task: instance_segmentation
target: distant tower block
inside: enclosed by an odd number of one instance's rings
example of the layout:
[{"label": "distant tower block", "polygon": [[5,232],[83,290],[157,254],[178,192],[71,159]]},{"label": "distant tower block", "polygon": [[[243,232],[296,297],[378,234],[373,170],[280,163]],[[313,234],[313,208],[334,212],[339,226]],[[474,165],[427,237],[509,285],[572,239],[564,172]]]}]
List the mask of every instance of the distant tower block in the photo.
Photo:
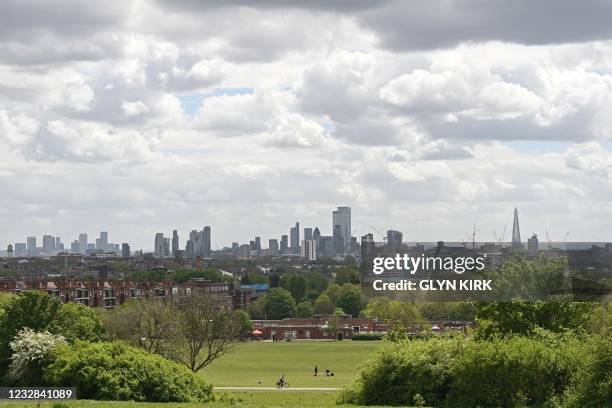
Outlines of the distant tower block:
[{"label": "distant tower block", "polygon": [[9,258],[13,256],[13,245],[11,244],[10,243],[7,247],[7,255]]},{"label": "distant tower block", "polygon": [[513,229],[512,234],[512,247],[515,248],[521,248],[522,246],[521,242],[520,229],[519,223],[518,212],[517,208],[515,208],[514,211]]}]

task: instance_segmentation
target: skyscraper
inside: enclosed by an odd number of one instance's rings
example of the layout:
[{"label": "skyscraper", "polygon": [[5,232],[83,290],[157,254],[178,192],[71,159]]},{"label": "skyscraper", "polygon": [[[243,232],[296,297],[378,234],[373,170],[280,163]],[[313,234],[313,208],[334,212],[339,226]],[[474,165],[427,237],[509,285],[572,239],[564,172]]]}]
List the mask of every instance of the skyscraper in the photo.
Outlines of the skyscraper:
[{"label": "skyscraper", "polygon": [[309,261],[313,261],[317,259],[317,251],[316,242],[313,240],[304,240],[302,241],[301,250],[301,258],[305,259]]},{"label": "skyscraper", "polygon": [[299,222],[296,222],[295,226],[291,228],[290,229],[290,237],[291,253],[298,255],[300,254],[300,227]]},{"label": "skyscraper", "polygon": [[163,257],[164,255],[164,240],[163,233],[156,233],[155,237],[154,248],[154,257],[159,258]]},{"label": "skyscraper", "polygon": [[130,258],[131,254],[130,247],[128,243],[122,243],[121,249],[122,259],[123,257],[125,259]]},{"label": "skyscraper", "polygon": [[43,235],[43,251],[47,254],[52,253],[55,249],[55,238],[51,235]]},{"label": "skyscraper", "polygon": [[338,253],[342,253],[350,251],[351,245],[351,236],[352,232],[351,227],[351,207],[337,207],[337,209],[333,211],[332,221],[332,228],[334,240],[334,244],[338,243],[336,250]]},{"label": "skyscraper", "polygon": [[313,229],[311,228],[304,228],[304,240],[312,240],[313,238]]},{"label": "skyscraper", "polygon": [[179,238],[177,230],[173,230],[172,239],[172,254],[173,256],[177,256],[179,249]]},{"label": "skyscraper", "polygon": [[201,232],[196,235],[195,252],[195,256],[206,257],[210,257],[212,253],[211,250],[211,226],[205,226]]},{"label": "skyscraper", "polygon": [[108,232],[103,232],[100,232],[100,249],[102,249],[104,251],[108,251]]},{"label": "skyscraper", "polygon": [[23,257],[27,256],[27,247],[26,243],[15,243],[15,257]]},{"label": "skyscraper", "polygon": [[26,241],[28,256],[35,256],[37,252],[37,246],[36,237],[32,236],[28,236],[30,237],[27,237]]},{"label": "skyscraper", "polygon": [[514,213],[513,225],[512,236],[512,247],[515,248],[521,248],[522,246],[521,240],[519,223],[518,212],[517,208],[515,206]]},{"label": "skyscraper", "polygon": [[79,234],[79,252],[82,254],[86,254],[88,247],[88,237],[86,233],[83,233]]},{"label": "skyscraper", "polygon": [[400,248],[402,244],[403,236],[402,232],[394,230],[388,230],[387,233],[387,244],[390,250],[392,251],[396,251]]},{"label": "skyscraper", "polygon": [[269,243],[268,247],[269,249],[268,251],[270,256],[277,256],[279,253],[279,244],[277,239],[269,239]]},{"label": "skyscraper", "polygon": [[281,236],[280,247],[280,253],[283,254],[287,254],[288,252],[288,237],[287,235],[283,235]]}]

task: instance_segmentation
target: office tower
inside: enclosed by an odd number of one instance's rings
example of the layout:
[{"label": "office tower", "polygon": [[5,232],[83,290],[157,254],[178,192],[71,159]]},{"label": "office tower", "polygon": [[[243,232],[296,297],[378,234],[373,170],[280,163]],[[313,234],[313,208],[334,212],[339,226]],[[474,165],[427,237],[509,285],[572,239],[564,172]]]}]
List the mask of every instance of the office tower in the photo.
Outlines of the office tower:
[{"label": "office tower", "polygon": [[283,235],[281,236],[280,249],[280,253],[283,254],[287,254],[288,252],[288,237],[287,235]]},{"label": "office tower", "polygon": [[279,243],[277,239],[269,239],[269,246],[268,244],[269,251],[269,255],[274,256],[280,255],[279,254]]},{"label": "office tower", "polygon": [[130,258],[131,254],[130,247],[128,243],[122,243],[121,246],[121,254],[122,258],[126,259]]},{"label": "office tower", "polygon": [[514,210],[513,228],[512,233],[512,247],[515,248],[520,248],[522,247],[519,224],[518,211],[516,207]]},{"label": "office tower", "polygon": [[239,256],[240,252],[240,247],[239,243],[235,242],[233,242],[232,245],[232,255],[235,256]]},{"label": "office tower", "polygon": [[53,236],[49,235],[43,235],[43,252],[47,254],[52,253],[55,249],[55,239]]},{"label": "office tower", "polygon": [[164,240],[163,233],[156,233],[155,237],[154,248],[154,257],[159,258],[163,257],[164,249]]},{"label": "office tower", "polygon": [[27,256],[32,257],[30,256],[35,256],[37,251],[36,246],[37,245],[36,241],[36,237],[31,236],[26,238],[27,252]]},{"label": "office tower", "polygon": [[313,238],[313,229],[311,228],[304,228],[304,240],[312,240]]},{"label": "office tower", "polygon": [[100,251],[103,250],[102,243],[101,245],[101,240],[100,238],[96,238],[95,241],[95,246],[96,250]]},{"label": "office tower", "polygon": [[11,258],[13,255],[14,251],[13,246],[12,244],[8,244],[7,247],[6,254],[7,252],[7,257]]},{"label": "office tower", "polygon": [[248,258],[251,254],[251,249],[250,245],[246,244],[244,244],[240,246],[240,257]]},{"label": "office tower", "polygon": [[392,251],[396,251],[400,249],[402,244],[403,239],[403,235],[402,232],[394,230],[387,230],[387,244],[390,250]]},{"label": "office tower", "polygon": [[334,248],[333,237],[331,236],[321,236],[319,240],[320,245],[317,246],[318,250],[319,256],[333,257],[334,255]]},{"label": "office tower", "polygon": [[79,252],[82,254],[86,254],[88,247],[88,237],[86,233],[83,233],[79,234]]},{"label": "office tower", "polygon": [[299,222],[296,222],[295,226],[291,228],[290,229],[290,237],[291,253],[298,255],[299,255],[300,235],[300,229]]},{"label": "office tower", "polygon": [[203,245],[203,257],[209,257],[212,255],[211,246],[211,227],[206,225],[203,229],[202,233]]},{"label": "office tower", "polygon": [[350,251],[351,243],[351,207],[337,207],[337,209],[333,211],[332,218],[332,228],[335,248],[338,254]]},{"label": "office tower", "polygon": [[255,250],[257,251],[257,255],[261,255],[261,248],[262,250],[261,243],[261,238],[259,237],[255,237]]},{"label": "office tower", "polygon": [[27,255],[27,247],[26,243],[15,243],[15,257],[26,257]]},{"label": "office tower", "polygon": [[87,246],[86,253],[91,253],[95,252],[95,244],[91,243],[88,243]]},{"label": "office tower", "polygon": [[100,246],[103,251],[107,251],[108,249],[108,232],[100,232]]},{"label": "office tower", "polygon": [[73,254],[77,254],[80,253],[80,249],[79,242],[78,240],[75,240],[71,242],[70,252]]},{"label": "office tower", "polygon": [[177,230],[173,230],[172,235],[172,254],[173,256],[177,256],[178,255],[179,247],[179,238]]},{"label": "office tower", "polygon": [[539,245],[538,242],[538,238],[536,234],[533,234],[527,241],[527,245],[528,251],[533,252],[537,252],[538,250]]},{"label": "office tower", "polygon": [[313,261],[317,259],[317,251],[316,242],[313,240],[304,240],[302,241],[301,252],[301,257],[309,261]]},{"label": "office tower", "polygon": [[55,249],[59,251],[61,248],[60,249],[61,245],[62,247],[61,238],[57,236],[55,238]]},{"label": "office tower", "polygon": [[198,231],[196,230],[192,230],[189,235],[189,238],[186,243],[185,252],[185,257],[189,259],[192,259],[196,257],[196,242],[198,238]]},{"label": "office tower", "polygon": [[162,256],[164,257],[168,257],[170,254],[171,243],[171,239],[169,238],[164,238],[163,245],[163,252]]}]

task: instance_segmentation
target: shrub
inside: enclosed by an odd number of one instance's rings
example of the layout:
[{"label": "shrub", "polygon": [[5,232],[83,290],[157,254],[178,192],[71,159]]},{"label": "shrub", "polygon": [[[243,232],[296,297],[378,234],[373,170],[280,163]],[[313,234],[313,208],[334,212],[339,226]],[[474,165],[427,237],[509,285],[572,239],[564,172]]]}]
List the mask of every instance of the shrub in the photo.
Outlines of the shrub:
[{"label": "shrub", "polygon": [[52,359],[55,348],[66,343],[63,337],[45,332],[38,333],[28,328],[20,331],[10,344],[10,347],[13,353],[11,357],[11,364],[9,368],[9,377],[8,381],[13,385],[32,386],[39,386],[44,385],[43,378],[43,371]]},{"label": "shrub", "polygon": [[382,340],[383,336],[381,333],[359,333],[361,334],[356,334],[352,336],[352,340],[357,341],[373,341]]},{"label": "shrub", "polygon": [[[455,338],[433,338],[429,340],[406,340],[395,342],[388,342],[362,370],[353,388],[344,392],[340,401],[371,405],[410,405],[415,404],[453,407],[484,406],[509,407],[523,404],[540,405],[561,394],[568,385],[580,361],[581,349],[579,342],[570,336],[566,338],[551,336],[544,340],[516,337],[502,340],[478,341]],[[546,342],[556,342],[557,346],[553,346]]]},{"label": "shrub", "polygon": [[601,336],[597,336],[592,338],[585,346],[583,357],[583,362],[578,369],[573,377],[572,384],[568,389],[565,396],[566,398],[565,405],[572,408],[587,407],[594,407],[612,406],[612,342],[609,337]]},{"label": "shrub", "polygon": [[184,367],[156,355],[149,354],[144,351],[119,342],[103,343],[90,343],[79,341],[70,347],[64,346],[57,349],[54,362],[48,366],[44,377],[51,386],[75,386],[78,398],[102,400],[126,400],[160,402],[206,401],[212,399],[212,387],[201,378]]},{"label": "shrub", "polygon": [[448,394],[451,380],[450,375],[450,369],[454,359],[462,346],[461,342],[436,339],[428,341],[401,341],[396,343],[388,342],[382,347],[361,371],[354,388],[343,393],[340,401],[369,405],[411,405],[415,402],[415,398],[424,400],[427,405],[440,405]]}]

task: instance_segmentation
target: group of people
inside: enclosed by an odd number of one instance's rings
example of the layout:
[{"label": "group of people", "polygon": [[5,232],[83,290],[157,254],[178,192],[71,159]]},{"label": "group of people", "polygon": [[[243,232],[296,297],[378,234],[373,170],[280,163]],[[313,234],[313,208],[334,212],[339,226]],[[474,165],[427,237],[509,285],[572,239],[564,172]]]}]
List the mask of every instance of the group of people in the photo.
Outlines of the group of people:
[{"label": "group of people", "polygon": [[[325,372],[325,376],[329,377],[330,376],[334,376],[334,372],[329,369],[326,369]],[[319,373],[318,366],[319,365],[315,365],[314,372],[314,376],[318,376]]]},{"label": "group of people", "polygon": [[[285,378],[285,374],[282,374],[276,384],[277,388],[281,388],[288,387],[288,383]],[[325,376],[328,377],[332,377],[334,376],[334,372],[328,368],[325,371]],[[318,376],[319,372],[318,365],[315,365],[314,370],[314,376]]]}]

